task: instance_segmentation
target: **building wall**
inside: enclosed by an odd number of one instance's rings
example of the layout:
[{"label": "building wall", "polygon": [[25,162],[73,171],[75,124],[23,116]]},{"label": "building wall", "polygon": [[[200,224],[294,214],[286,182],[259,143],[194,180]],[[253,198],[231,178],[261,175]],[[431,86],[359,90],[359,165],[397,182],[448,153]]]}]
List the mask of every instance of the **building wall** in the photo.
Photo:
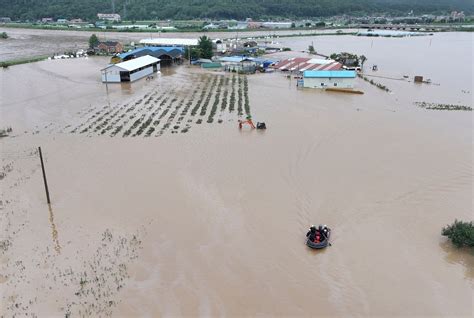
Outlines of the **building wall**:
[{"label": "building wall", "polygon": [[119,83],[120,81],[120,69],[112,67],[106,70],[108,75],[106,77],[105,71],[102,71],[102,82],[115,83]]},{"label": "building wall", "polygon": [[[124,71],[118,67],[110,67],[107,71],[107,81],[105,71],[102,71],[102,82],[115,83],[120,83],[121,81],[120,75],[120,71]],[[134,73],[130,74],[130,82],[132,82],[149,75],[154,73],[152,64],[150,66],[144,69]],[[157,64],[157,69],[159,72],[160,68],[160,64]]]},{"label": "building wall", "polygon": [[354,86],[354,78],[304,78],[304,87],[313,88],[353,88]]},{"label": "building wall", "polygon": [[138,72],[136,72],[132,74],[130,74],[130,81],[132,82],[149,75],[152,74],[153,74],[153,68],[154,67],[150,66]]}]

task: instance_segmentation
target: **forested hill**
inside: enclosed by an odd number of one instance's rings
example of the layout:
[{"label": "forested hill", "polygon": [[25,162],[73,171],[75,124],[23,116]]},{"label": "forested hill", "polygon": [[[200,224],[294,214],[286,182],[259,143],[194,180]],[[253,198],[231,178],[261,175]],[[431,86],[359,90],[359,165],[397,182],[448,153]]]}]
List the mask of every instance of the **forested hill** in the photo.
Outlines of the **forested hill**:
[{"label": "forested hill", "polygon": [[416,13],[444,13],[454,10],[472,12],[474,7],[472,0],[284,0],[144,0],[0,0],[0,16],[5,16],[13,19],[34,20],[44,17],[94,19],[97,13],[109,13],[113,12],[121,14],[123,19],[132,20],[157,19],[184,19],[207,18],[237,19],[252,18],[262,19],[271,18],[294,18],[323,17],[344,14],[372,14],[376,13],[405,14],[412,10]]}]

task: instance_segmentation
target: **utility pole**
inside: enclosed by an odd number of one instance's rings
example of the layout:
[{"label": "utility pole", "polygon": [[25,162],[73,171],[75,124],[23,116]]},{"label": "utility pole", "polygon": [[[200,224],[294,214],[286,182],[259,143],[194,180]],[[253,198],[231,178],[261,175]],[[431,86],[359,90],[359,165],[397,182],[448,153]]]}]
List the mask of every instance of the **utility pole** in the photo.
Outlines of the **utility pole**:
[{"label": "utility pole", "polygon": [[188,44],[188,48],[187,46],[188,50],[188,53],[189,63],[191,66],[191,48]]},{"label": "utility pole", "polygon": [[115,0],[111,0],[112,9],[112,13],[115,13]]},{"label": "utility pole", "polygon": [[42,170],[44,183],[46,194],[47,199],[47,203],[50,204],[50,198],[48,186],[46,176],[45,170],[44,163],[42,155],[41,147],[38,147],[40,159]]}]

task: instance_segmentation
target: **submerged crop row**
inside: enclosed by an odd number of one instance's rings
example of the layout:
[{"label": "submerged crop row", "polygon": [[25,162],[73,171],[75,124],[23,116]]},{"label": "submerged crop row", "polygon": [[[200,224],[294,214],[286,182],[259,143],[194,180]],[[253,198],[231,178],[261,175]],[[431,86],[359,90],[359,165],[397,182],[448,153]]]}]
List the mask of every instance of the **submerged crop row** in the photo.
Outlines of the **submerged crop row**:
[{"label": "submerged crop row", "polygon": [[[170,130],[174,133],[186,133],[195,125],[205,122],[214,123],[217,116],[219,124],[223,122],[223,117],[227,117],[233,114],[238,116],[249,115],[251,111],[248,93],[248,79],[242,75],[233,74],[229,76],[204,74],[184,83],[179,86],[170,84],[161,86],[139,98],[122,104],[87,109],[79,114],[82,121],[74,127],[70,125],[65,127],[69,132],[83,134],[89,136],[100,135],[113,137],[117,136],[128,137],[144,137],[159,136]],[[236,106],[238,113],[234,113]]]}]

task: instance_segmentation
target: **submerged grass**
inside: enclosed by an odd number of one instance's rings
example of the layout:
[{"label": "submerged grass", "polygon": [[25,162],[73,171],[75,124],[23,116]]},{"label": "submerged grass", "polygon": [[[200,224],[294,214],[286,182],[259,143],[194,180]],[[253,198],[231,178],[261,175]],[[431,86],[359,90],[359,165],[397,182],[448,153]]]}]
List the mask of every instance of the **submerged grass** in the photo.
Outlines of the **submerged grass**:
[{"label": "submerged grass", "polygon": [[244,78],[244,106],[245,112],[247,116],[250,116],[250,108],[248,92],[248,80],[246,76]]},{"label": "submerged grass", "polygon": [[240,117],[243,113],[243,97],[242,76],[239,75],[238,78],[238,101],[237,108],[238,114]]},{"label": "submerged grass", "polygon": [[233,112],[235,109],[235,103],[236,91],[235,87],[236,83],[236,76],[234,73],[232,78],[231,85],[231,91],[229,107],[229,112]]},{"label": "submerged grass", "polygon": [[47,56],[36,56],[38,57],[24,58],[11,60],[0,62],[0,67],[7,68],[11,66],[17,65],[31,63],[45,60],[49,57]]},{"label": "submerged grass", "polygon": [[217,111],[220,100],[220,96],[224,82],[224,77],[221,77],[219,83],[217,87],[213,105],[212,106],[210,113],[208,117],[207,123],[212,123],[214,119],[214,117]]},{"label": "submerged grass", "polygon": [[463,105],[449,104],[434,103],[422,102],[415,102],[414,104],[421,108],[432,110],[444,110],[453,111],[451,110],[458,111],[472,111],[473,109],[472,107]]}]

